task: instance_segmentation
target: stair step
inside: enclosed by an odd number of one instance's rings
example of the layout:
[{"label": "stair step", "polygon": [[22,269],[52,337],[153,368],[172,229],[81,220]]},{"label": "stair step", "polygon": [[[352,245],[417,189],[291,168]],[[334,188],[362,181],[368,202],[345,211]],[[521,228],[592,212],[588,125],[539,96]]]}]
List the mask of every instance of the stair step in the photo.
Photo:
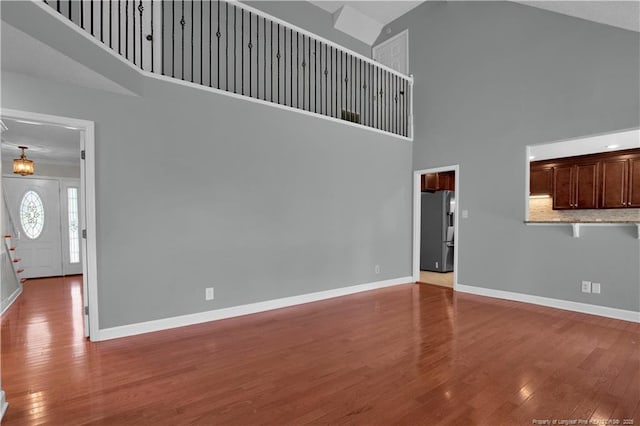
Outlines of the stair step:
[{"label": "stair step", "polygon": [[24,283],[28,280],[25,278],[24,278],[20,279],[21,284],[22,283]]},{"label": "stair step", "polygon": [[12,238],[12,235],[8,234],[6,234],[5,233],[4,238]]},{"label": "stair step", "polygon": [[10,247],[9,250],[11,251],[15,251],[16,249],[16,247]]},{"label": "stair step", "polygon": [[12,260],[14,261],[12,262],[17,263],[21,261],[22,260],[18,258]]},{"label": "stair step", "polygon": [[17,268],[16,273],[19,273],[17,274],[24,272],[24,269],[22,268],[18,269]]}]

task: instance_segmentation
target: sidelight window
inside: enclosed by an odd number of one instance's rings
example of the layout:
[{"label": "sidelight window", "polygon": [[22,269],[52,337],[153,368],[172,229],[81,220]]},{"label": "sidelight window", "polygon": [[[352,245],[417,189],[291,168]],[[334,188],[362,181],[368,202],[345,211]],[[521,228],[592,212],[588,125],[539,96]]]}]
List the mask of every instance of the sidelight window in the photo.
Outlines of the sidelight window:
[{"label": "sidelight window", "polygon": [[69,259],[70,263],[79,263],[80,259],[79,236],[78,204],[78,188],[72,187],[67,188],[68,208],[68,222],[69,230],[68,228],[69,240]]}]

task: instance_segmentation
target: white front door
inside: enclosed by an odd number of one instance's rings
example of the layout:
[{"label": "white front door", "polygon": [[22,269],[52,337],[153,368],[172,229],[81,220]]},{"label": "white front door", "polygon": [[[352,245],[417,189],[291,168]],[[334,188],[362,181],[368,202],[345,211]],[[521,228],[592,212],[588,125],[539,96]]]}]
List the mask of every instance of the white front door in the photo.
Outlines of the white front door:
[{"label": "white front door", "polygon": [[56,276],[62,276],[61,234],[60,199],[60,186],[57,180],[23,178],[3,177],[5,191],[12,220],[19,234],[16,255],[21,261],[19,266],[25,270],[21,276],[25,278]]}]

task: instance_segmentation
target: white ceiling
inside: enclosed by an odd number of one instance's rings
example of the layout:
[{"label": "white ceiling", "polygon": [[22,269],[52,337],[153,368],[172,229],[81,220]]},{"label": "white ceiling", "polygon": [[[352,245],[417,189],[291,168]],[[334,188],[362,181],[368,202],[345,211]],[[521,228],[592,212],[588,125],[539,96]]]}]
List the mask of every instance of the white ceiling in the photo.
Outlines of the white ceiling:
[{"label": "white ceiling", "polygon": [[[308,1],[332,14],[335,22],[341,22],[336,28],[370,45],[374,42],[377,37],[372,37],[371,32],[379,35],[383,27],[414,8],[424,2],[415,0],[380,0],[376,1],[366,0],[308,0]],[[533,1],[514,1],[518,3],[539,8],[566,15],[580,18],[625,29],[640,32],[640,0],[630,0],[616,1],[612,0],[590,1]],[[451,1],[483,1],[481,0],[447,0]]]},{"label": "white ceiling", "polygon": [[11,160],[19,157],[20,151],[17,147],[21,145],[29,147],[26,151],[27,158],[34,161],[37,169],[38,162],[50,164],[71,165],[80,165],[80,130],[48,124],[40,124],[33,122],[25,122],[3,117],[2,121],[8,129],[1,134],[1,148],[3,160]]},{"label": "white ceiling", "polygon": [[640,148],[640,129],[630,130],[586,137],[563,141],[537,145],[533,145],[529,147],[530,161],[535,161],[589,154],[604,152],[611,150],[620,150],[634,148]]}]

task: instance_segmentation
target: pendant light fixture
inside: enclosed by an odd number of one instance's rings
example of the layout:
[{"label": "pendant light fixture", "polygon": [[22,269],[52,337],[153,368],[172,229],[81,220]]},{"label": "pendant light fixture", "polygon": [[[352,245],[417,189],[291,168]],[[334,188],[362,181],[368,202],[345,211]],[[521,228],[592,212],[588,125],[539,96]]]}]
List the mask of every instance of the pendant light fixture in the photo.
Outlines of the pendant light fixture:
[{"label": "pendant light fixture", "polygon": [[26,157],[25,150],[29,148],[24,146],[20,146],[17,148],[21,149],[21,153],[20,158],[13,160],[13,170],[14,174],[19,174],[23,176],[30,175],[34,174],[34,163],[32,160],[28,160]]}]

